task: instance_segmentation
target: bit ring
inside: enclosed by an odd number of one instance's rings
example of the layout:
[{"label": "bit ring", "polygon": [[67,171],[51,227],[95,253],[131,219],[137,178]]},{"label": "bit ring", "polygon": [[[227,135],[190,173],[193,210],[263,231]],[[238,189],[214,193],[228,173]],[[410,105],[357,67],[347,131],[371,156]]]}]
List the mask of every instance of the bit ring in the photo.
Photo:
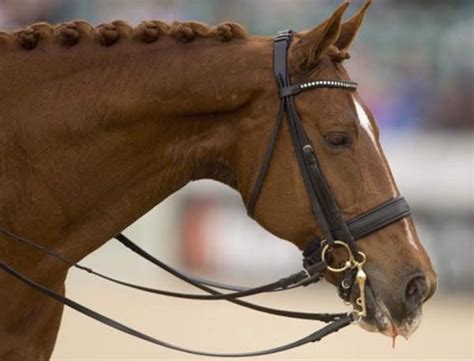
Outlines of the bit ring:
[{"label": "bit ring", "polygon": [[355,263],[361,266],[363,266],[366,262],[367,257],[366,257],[365,253],[364,253],[360,251],[358,251],[358,256],[361,257],[362,260],[360,262],[356,260],[355,259]]},{"label": "bit ring", "polygon": [[[339,240],[337,240],[333,242],[336,246],[340,246],[346,250],[348,255],[348,259],[342,267],[331,267],[328,263],[327,269],[332,272],[336,273],[340,273],[348,269],[352,268],[352,267],[355,262],[354,263],[354,258],[352,252],[347,243],[343,242]],[[328,251],[333,248],[331,245],[327,244],[323,247],[321,254],[321,257],[322,261],[326,261],[326,256]],[[365,258],[364,261],[365,263]]]}]

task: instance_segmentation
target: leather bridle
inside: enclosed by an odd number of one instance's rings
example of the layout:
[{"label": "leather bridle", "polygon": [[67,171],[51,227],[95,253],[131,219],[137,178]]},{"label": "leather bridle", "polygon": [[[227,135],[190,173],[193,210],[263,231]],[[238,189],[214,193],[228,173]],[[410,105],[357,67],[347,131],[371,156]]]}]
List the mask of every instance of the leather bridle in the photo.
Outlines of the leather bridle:
[{"label": "leather bridle", "polygon": [[271,160],[278,133],[285,114],[292,141],[294,150],[310,203],[312,212],[326,242],[330,246],[335,246],[335,240],[343,241],[349,246],[354,255],[357,255],[356,239],[361,238],[410,214],[410,209],[404,198],[400,197],[395,198],[349,221],[345,220],[321,171],[314,149],[305,132],[296,108],[294,96],[302,92],[318,88],[335,88],[346,89],[350,91],[357,89],[357,83],[343,80],[322,80],[306,82],[298,84],[291,84],[287,63],[288,51],[292,38],[292,31],[282,31],[275,39],[274,56],[274,74],[279,88],[280,104],[279,109],[269,144],[266,150],[260,170],[251,193],[247,208],[250,215],[253,215]]},{"label": "leather bridle", "polygon": [[[322,173],[313,148],[305,132],[296,108],[294,98],[298,94],[308,90],[320,88],[334,88],[355,90],[358,84],[343,80],[321,80],[295,84],[291,84],[287,62],[288,50],[292,40],[292,30],[287,30],[279,33],[274,42],[274,71],[279,91],[280,104],[273,130],[247,206],[249,214],[253,214],[270,165],[278,133],[284,118],[287,122],[299,167],[315,220],[323,235],[323,239],[313,239],[303,253],[303,270],[277,281],[251,289],[220,284],[189,276],[167,265],[148,253],[122,234],[114,237],[122,244],[146,260],[185,282],[209,294],[207,295],[188,294],[155,289],[128,283],[100,273],[72,261],[63,255],[26,238],[0,228],[0,232],[10,238],[28,245],[68,265],[120,285],[151,293],[181,298],[204,300],[225,300],[244,307],[278,316],[321,321],[329,324],[303,338],[279,347],[256,352],[225,354],[196,351],[177,346],[142,333],[90,309],[34,281],[0,260],[0,268],[37,291],[83,314],[115,329],[154,344],[178,351],[197,355],[221,357],[245,357],[271,354],[295,348],[311,342],[319,341],[324,337],[358,321],[366,315],[365,294],[365,284],[366,276],[364,271],[365,255],[358,250],[356,240],[364,237],[411,214],[408,204],[402,197],[392,199],[350,220],[345,220]],[[315,283],[322,279],[324,272],[343,273],[339,289],[341,297],[349,301],[351,290],[357,283],[359,296],[356,301],[355,309],[348,313],[324,314],[297,312],[270,308],[244,301],[240,298],[263,293],[282,291]],[[338,247],[343,247],[347,252],[347,260],[341,268],[331,266],[331,251]],[[231,290],[231,293],[220,293],[217,289]]]}]

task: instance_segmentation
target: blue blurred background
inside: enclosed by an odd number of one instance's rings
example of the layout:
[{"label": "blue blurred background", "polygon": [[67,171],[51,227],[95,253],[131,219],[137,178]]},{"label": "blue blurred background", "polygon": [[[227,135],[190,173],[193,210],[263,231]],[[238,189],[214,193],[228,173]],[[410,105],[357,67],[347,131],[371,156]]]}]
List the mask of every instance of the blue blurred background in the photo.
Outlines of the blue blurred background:
[{"label": "blue blurred background", "polygon": [[[429,251],[439,273],[440,283],[438,296],[441,303],[448,299],[467,300],[468,322],[464,321],[468,336],[463,345],[465,353],[447,353],[445,357],[472,358],[473,233],[474,215],[473,180],[474,146],[474,22],[474,2],[470,0],[377,0],[373,4],[351,53],[353,58],[345,63],[353,79],[360,83],[360,92],[375,115],[380,126],[384,148],[401,191],[412,205],[421,239]],[[291,245],[278,241],[247,218],[239,197],[226,187],[210,181],[202,181],[189,186],[163,203],[127,231],[151,251],[183,269],[218,280],[257,284],[293,271],[299,267],[299,252]],[[213,25],[228,20],[240,22],[255,34],[273,35],[279,30],[290,27],[296,30],[311,28],[323,21],[341,2],[332,0],[89,0],[0,0],[0,30],[12,30],[41,20],[55,23],[81,18],[96,24],[119,19],[135,24],[147,19],[174,20],[199,20]],[[129,279],[177,286],[170,280],[165,280],[111,243],[86,260],[90,264],[104,266],[111,272],[126,275]],[[72,274],[68,285],[84,292],[94,286],[89,279]],[[65,344],[62,355],[73,347],[74,333],[59,339]],[[364,1],[353,1],[348,13],[354,12]],[[309,295],[300,297],[316,298],[317,291],[309,290]],[[336,303],[335,291],[329,290],[328,296]],[[378,353],[366,357],[381,357]],[[456,323],[447,316],[446,321]],[[104,286],[95,285],[98,291]],[[90,298],[95,304],[98,298]]]}]

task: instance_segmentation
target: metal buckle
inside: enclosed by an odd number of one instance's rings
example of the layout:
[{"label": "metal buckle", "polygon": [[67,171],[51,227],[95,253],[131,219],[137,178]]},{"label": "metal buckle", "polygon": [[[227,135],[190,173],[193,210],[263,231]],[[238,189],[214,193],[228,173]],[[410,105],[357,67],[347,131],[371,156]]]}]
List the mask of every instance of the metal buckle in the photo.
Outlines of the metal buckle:
[{"label": "metal buckle", "polygon": [[362,316],[359,311],[355,310],[352,311],[347,314],[352,317],[352,324],[359,324],[362,319]]}]

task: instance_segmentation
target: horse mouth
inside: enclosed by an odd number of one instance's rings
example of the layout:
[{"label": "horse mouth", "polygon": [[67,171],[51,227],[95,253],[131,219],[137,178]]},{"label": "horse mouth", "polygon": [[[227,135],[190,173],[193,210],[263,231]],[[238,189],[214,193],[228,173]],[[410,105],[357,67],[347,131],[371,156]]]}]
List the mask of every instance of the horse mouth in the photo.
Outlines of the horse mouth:
[{"label": "horse mouth", "polygon": [[384,302],[381,297],[377,296],[370,285],[367,285],[366,290],[366,296],[367,316],[362,319],[359,325],[364,329],[370,332],[378,332],[388,337],[392,338],[394,344],[396,337],[401,336],[407,339],[415,332],[421,322],[421,309],[416,315],[400,321],[395,320],[389,309]]}]

